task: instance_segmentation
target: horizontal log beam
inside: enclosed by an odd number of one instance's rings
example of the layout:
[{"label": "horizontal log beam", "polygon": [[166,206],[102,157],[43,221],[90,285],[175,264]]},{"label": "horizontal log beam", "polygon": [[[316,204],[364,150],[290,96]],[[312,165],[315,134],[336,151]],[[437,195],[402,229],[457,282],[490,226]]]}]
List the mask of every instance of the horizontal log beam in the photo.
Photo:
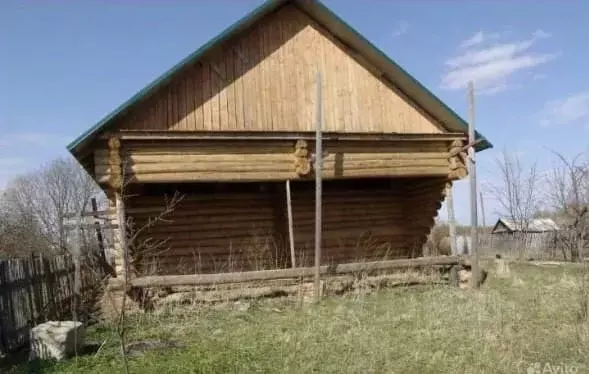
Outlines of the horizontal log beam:
[{"label": "horizontal log beam", "polygon": [[[295,156],[292,152],[268,153],[226,153],[214,153],[206,154],[188,151],[183,154],[170,151],[169,153],[163,152],[159,154],[153,154],[149,152],[141,153],[141,151],[130,153],[126,158],[127,165],[134,165],[157,164],[166,167],[165,164],[176,164],[181,163],[188,164],[197,162],[200,163],[224,164],[229,165],[236,164],[241,165],[249,163],[252,164],[273,164],[283,162],[290,164],[295,161]],[[417,161],[423,162],[434,161],[442,161],[447,162],[448,157],[447,152],[383,152],[377,149],[373,152],[336,152],[328,153],[324,156],[323,161],[358,162],[364,161],[371,162],[377,161],[396,162],[403,161],[407,164]],[[108,166],[108,159],[100,155],[95,158],[95,164],[106,167]]]},{"label": "horizontal log beam", "polygon": [[[303,267],[292,269],[282,269],[233,273],[207,274],[174,275],[162,276],[148,276],[136,278],[130,281],[132,287],[160,287],[183,286],[191,286],[211,284],[234,283],[249,281],[256,281],[287,278],[306,277],[314,275],[314,267]],[[458,265],[462,263],[461,258],[457,256],[440,256],[436,257],[421,258],[341,264],[338,265],[320,266],[320,275],[339,275],[366,271],[387,270],[391,269],[425,267],[432,266],[445,266]]]},{"label": "horizontal log beam", "polygon": [[[300,139],[311,140],[315,139],[314,133],[308,132],[284,132],[280,133],[272,132],[210,132],[205,131],[197,132],[165,131],[153,131],[143,129],[139,130],[122,130],[118,132],[120,139],[127,140],[296,140]],[[451,141],[458,139],[468,139],[465,133],[422,134],[397,134],[343,133],[327,133],[322,134],[323,140],[353,140],[364,141],[387,140],[420,141],[427,140],[442,141],[446,140]]]},{"label": "horizontal log beam", "polygon": [[[96,227],[97,223],[82,223],[78,225],[74,223],[65,223],[63,228],[74,228],[78,227],[83,228],[91,228]],[[102,230],[102,228],[107,229],[107,228],[114,229],[119,228],[118,224],[100,223],[98,223],[99,226]]]},{"label": "horizontal log beam", "polygon": [[[261,172],[255,171],[241,172],[237,171],[233,172],[212,171],[203,172],[165,172],[134,175],[130,176],[131,182],[142,183],[168,183],[191,182],[250,182],[296,180],[305,178],[299,178],[294,171]],[[323,174],[323,179],[338,179],[368,177],[448,177],[449,171],[448,167],[419,167],[361,168],[344,170],[341,174],[334,169],[330,170],[325,170]],[[101,183],[107,181],[107,174],[97,175],[97,180]]]},{"label": "horizontal log beam", "polygon": [[[207,172],[211,171],[230,172],[288,172],[294,168],[293,159],[280,162],[240,162],[237,160],[226,162],[221,161],[205,163],[206,162],[190,163],[186,162],[166,163],[146,163],[134,164],[128,170],[138,174],[143,173],[148,174],[160,172],[164,170],[168,172]],[[411,161],[400,159],[377,159],[376,158],[363,160],[345,159],[341,161],[342,174],[347,171],[352,172],[356,169],[401,168],[419,167],[426,168],[448,168],[448,164],[446,160],[442,159],[416,160]],[[322,162],[326,169],[335,170],[339,161],[333,159],[327,159]],[[97,172],[104,173],[109,169],[97,167]]]}]

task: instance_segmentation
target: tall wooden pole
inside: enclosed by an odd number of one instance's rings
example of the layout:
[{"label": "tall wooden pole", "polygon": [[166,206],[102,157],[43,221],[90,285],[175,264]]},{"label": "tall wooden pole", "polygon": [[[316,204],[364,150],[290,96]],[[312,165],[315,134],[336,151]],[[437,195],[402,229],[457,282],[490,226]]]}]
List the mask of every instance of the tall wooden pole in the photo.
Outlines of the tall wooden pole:
[{"label": "tall wooden pole", "polygon": [[480,198],[481,216],[482,225],[482,229],[481,233],[478,233],[483,236],[481,241],[483,248],[489,248],[489,238],[490,240],[488,233],[486,229],[486,222],[484,204],[483,193],[481,190],[479,193]]},{"label": "tall wooden pole", "polygon": [[481,191],[479,192],[480,196],[481,213],[482,227],[485,228],[486,228],[486,222],[484,206],[483,192]]},{"label": "tall wooden pole", "polygon": [[451,248],[451,255],[457,255],[457,248],[456,229],[454,208],[453,199],[453,186],[451,182],[447,183],[446,199],[448,216],[449,232]]},{"label": "tall wooden pole", "polygon": [[296,257],[294,243],[293,215],[292,212],[292,204],[291,195],[290,180],[286,180],[286,185],[287,205],[288,225],[289,243],[291,258],[291,262],[292,268],[296,268]]},{"label": "tall wooden pole", "polygon": [[468,133],[469,137],[469,143],[473,145],[468,149],[469,159],[469,164],[470,194],[471,216],[471,247],[472,269],[472,275],[471,279],[473,288],[478,288],[479,284],[479,265],[478,242],[478,230],[477,209],[476,172],[475,155],[476,155],[474,143],[475,139],[475,119],[474,96],[474,87],[472,81],[468,85],[469,119]]},{"label": "tall wooden pole", "polygon": [[321,294],[320,273],[321,251],[322,233],[322,158],[323,154],[322,147],[322,102],[321,73],[317,71],[316,80],[317,89],[316,96],[316,134],[315,157],[315,179],[316,185],[315,204],[315,270],[314,274],[315,286],[315,293],[317,298],[320,298]]}]

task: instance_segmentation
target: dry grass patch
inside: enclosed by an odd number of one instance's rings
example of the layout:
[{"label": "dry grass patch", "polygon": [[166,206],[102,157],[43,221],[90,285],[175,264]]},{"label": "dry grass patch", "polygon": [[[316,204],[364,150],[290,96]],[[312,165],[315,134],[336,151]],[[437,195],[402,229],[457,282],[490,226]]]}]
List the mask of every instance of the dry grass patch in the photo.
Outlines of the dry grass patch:
[{"label": "dry grass patch", "polygon": [[[129,340],[159,339],[179,341],[184,347],[149,351],[130,359],[132,373],[214,373],[237,372],[288,373],[525,373],[528,366],[539,363],[576,365],[579,373],[587,371],[587,346],[589,333],[586,323],[579,318],[579,291],[582,268],[571,265],[545,267],[511,262],[509,277],[497,278],[492,271],[487,282],[480,291],[465,291],[445,286],[407,287],[383,290],[368,295],[362,293],[330,297],[317,304],[299,303],[292,299],[282,299],[229,303],[213,308],[189,307],[170,309],[164,313],[138,316],[130,323]],[[63,363],[43,363],[44,373],[92,373],[119,372],[122,366],[115,333],[106,325],[92,330],[89,335],[99,341],[108,340],[98,356],[82,356]],[[14,373],[26,372],[26,367],[15,368]]]}]

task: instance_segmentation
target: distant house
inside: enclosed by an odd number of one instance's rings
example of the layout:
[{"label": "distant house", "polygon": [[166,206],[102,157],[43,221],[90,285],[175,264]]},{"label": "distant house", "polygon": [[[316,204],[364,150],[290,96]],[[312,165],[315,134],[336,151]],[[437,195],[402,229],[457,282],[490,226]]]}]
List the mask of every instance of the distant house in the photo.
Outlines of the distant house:
[{"label": "distant house", "polygon": [[550,218],[542,218],[534,219],[524,222],[516,222],[503,218],[499,218],[491,231],[493,242],[493,246],[506,249],[511,248],[520,248],[524,246],[528,248],[539,249],[543,249],[550,248],[555,239],[555,235],[560,229],[558,225]]},{"label": "distant house", "polygon": [[499,218],[492,231],[492,234],[513,233],[517,232],[536,233],[554,232],[559,230],[559,226],[550,218],[544,218],[534,219],[527,222],[516,222],[502,218]]}]

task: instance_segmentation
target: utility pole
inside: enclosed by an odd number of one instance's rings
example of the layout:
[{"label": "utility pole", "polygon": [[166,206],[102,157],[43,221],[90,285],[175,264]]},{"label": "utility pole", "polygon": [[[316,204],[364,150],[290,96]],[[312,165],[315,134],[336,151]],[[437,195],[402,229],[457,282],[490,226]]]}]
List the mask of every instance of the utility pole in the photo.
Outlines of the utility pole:
[{"label": "utility pole", "polygon": [[322,84],[321,73],[317,71],[316,78],[317,91],[316,94],[316,139],[314,165],[315,173],[316,190],[315,197],[315,267],[314,271],[315,291],[316,300],[321,297],[320,267],[321,259],[322,225],[322,161],[323,157],[322,144]]},{"label": "utility pole", "polygon": [[486,222],[484,206],[483,192],[481,191],[479,192],[480,196],[481,213],[482,227],[485,228],[486,228]]},{"label": "utility pole", "polygon": [[471,80],[468,85],[469,120],[468,133],[468,139],[470,146],[468,150],[469,159],[468,170],[470,182],[470,194],[471,216],[471,246],[472,276],[471,280],[474,289],[479,287],[479,264],[478,241],[477,196],[475,148],[475,119],[474,96],[474,86]]},{"label": "utility pole", "polygon": [[483,236],[483,240],[480,242],[482,242],[484,247],[488,247],[489,245],[489,234],[487,231],[486,226],[486,222],[484,204],[483,193],[484,192],[480,191],[480,201],[481,211],[482,231],[478,234]]}]

